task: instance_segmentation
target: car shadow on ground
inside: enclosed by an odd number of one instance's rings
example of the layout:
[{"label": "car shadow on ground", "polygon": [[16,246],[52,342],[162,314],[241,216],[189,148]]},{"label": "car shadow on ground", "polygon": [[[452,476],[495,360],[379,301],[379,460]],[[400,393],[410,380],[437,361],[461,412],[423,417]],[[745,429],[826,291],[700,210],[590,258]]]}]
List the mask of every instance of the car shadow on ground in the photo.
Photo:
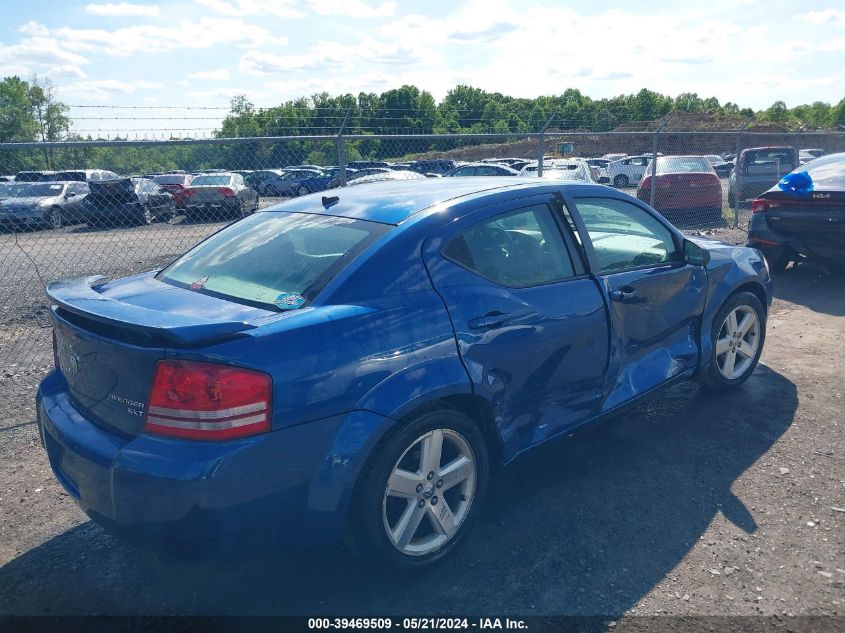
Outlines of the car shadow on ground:
[{"label": "car shadow on ground", "polygon": [[678,385],[614,419],[538,449],[498,473],[491,484],[483,519],[454,556],[428,571],[392,572],[336,549],[308,552],[272,551],[181,560],[157,557],[119,542],[89,521],[23,554],[0,569],[0,614],[128,614],[333,614],[337,615],[534,614],[620,614],[634,605],[681,562],[719,513],[735,526],[737,539],[758,529],[753,513],[730,490],[735,481],[776,442],[791,425],[798,401],[796,387],[783,376],[762,365],[745,385],[729,393],[711,394],[692,383]]},{"label": "car shadow on ground", "polygon": [[845,316],[845,267],[833,267],[815,263],[792,265],[783,272],[774,276],[775,296],[780,299],[805,306],[816,312],[836,316]]}]

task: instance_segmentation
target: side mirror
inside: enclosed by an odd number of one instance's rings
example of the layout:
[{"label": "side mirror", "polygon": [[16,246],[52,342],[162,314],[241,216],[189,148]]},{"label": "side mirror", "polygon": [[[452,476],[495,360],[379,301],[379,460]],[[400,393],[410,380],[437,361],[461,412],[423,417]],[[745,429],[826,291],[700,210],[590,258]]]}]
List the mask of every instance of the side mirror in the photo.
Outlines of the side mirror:
[{"label": "side mirror", "polygon": [[65,195],[66,198],[71,198],[76,196],[78,194],[74,192],[67,192]]},{"label": "side mirror", "polygon": [[710,260],[710,254],[708,250],[689,240],[685,239],[683,243],[683,253],[685,262],[692,265],[705,266],[709,264]]}]

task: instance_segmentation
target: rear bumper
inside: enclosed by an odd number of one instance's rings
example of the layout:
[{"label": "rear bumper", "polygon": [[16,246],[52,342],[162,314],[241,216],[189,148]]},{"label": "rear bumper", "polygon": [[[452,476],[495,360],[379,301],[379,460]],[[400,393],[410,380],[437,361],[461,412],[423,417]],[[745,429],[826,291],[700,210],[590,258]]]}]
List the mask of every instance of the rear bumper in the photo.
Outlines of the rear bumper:
[{"label": "rear bumper", "polygon": [[845,249],[838,234],[832,233],[828,239],[818,237],[809,240],[800,236],[788,235],[773,230],[769,227],[764,214],[756,214],[751,217],[746,245],[760,250],[770,259],[777,259],[786,252],[794,253],[808,259],[829,261],[838,263],[845,262]]},{"label": "rear bumper", "polygon": [[[347,423],[361,429],[362,411],[243,439],[224,442],[199,442],[143,435],[132,438],[120,436],[92,423],[75,410],[64,391],[64,378],[55,371],[43,381],[36,396],[39,431],[56,478],[92,519],[113,531],[153,541],[212,541],[232,535],[300,544],[322,544],[334,542],[342,535],[349,496],[360,465],[357,460],[344,459],[346,468],[337,469],[337,438]],[[363,427],[378,428],[384,418],[366,421]]]}]

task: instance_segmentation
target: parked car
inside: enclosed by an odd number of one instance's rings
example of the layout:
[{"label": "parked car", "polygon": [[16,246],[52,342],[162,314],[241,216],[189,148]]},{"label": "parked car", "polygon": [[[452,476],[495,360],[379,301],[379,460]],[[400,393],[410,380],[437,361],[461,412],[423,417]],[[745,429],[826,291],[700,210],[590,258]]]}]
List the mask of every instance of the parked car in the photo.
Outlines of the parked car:
[{"label": "parked car", "polygon": [[347,181],[347,186],[366,184],[369,183],[396,180],[411,180],[426,179],[426,176],[418,172],[407,170],[389,170],[385,172],[366,174],[359,177],[357,173],[354,178]]},{"label": "parked car", "polygon": [[[346,178],[347,184],[351,184],[352,181],[371,175],[391,172],[393,170],[387,167],[372,167],[368,168],[364,168],[355,170],[348,173]],[[340,180],[336,175],[329,183],[328,188],[335,188],[341,185]]]},{"label": "parked car", "polygon": [[[542,178],[552,179],[575,180],[591,183],[597,182],[591,167],[582,159],[556,159],[544,162]],[[536,177],[539,172],[537,163],[525,166],[519,173],[520,176]]]},{"label": "parked car", "polygon": [[[740,201],[755,198],[775,185],[781,177],[793,171],[798,165],[798,151],[793,147],[787,146],[750,148],[742,150],[736,163],[736,167],[729,177],[728,201],[731,206],[736,205],[737,195]],[[741,190],[737,191],[737,172],[739,172],[739,179]]]},{"label": "parked car", "polygon": [[748,230],[748,245],[759,249],[764,253],[772,271],[781,272],[792,262],[811,260],[840,264],[845,263],[845,159],[845,153],[837,153],[818,158],[806,165],[794,170],[792,174],[804,172],[809,175],[812,187],[797,191],[784,190],[778,185],[771,188],[752,203],[752,212]]},{"label": "parked car", "polygon": [[814,158],[818,158],[824,156],[826,152],[822,149],[816,148],[809,148],[805,149],[801,149],[800,152],[804,152],[809,155],[813,156]]},{"label": "parked car", "polygon": [[14,182],[16,176],[12,175],[0,175],[0,182]]},{"label": "parked car", "polygon": [[[317,175],[299,180],[296,192],[297,195],[307,195],[307,193],[313,193],[331,188],[340,184],[340,177],[341,171],[339,167],[326,167]],[[356,175],[357,170],[346,168],[345,173],[347,181]]]},{"label": "parked car", "polygon": [[726,178],[730,176],[731,171],[733,170],[734,164],[732,161],[726,160],[717,155],[706,155],[705,157],[709,162],[717,175],[722,178]]},{"label": "parked car", "polygon": [[180,209],[186,206],[188,198],[186,192],[189,187],[194,176],[187,173],[168,173],[155,176],[152,180],[162,188],[170,193],[173,197],[175,206]]},{"label": "parked car", "polygon": [[189,221],[204,220],[215,218],[222,216],[231,217],[243,217],[257,211],[259,206],[259,196],[252,187],[247,186],[242,176],[235,173],[216,173],[196,176],[192,179],[189,187],[185,192],[187,199],[185,207],[185,216]]},{"label": "parked car", "polygon": [[279,176],[271,177],[262,183],[260,193],[267,196],[291,196],[306,195],[311,192],[308,188],[304,181],[322,176],[324,172],[320,169],[304,168],[288,168]]},{"label": "parked car", "polygon": [[620,189],[630,186],[639,182],[642,178],[651,163],[650,156],[640,155],[610,161],[607,166],[607,176],[610,183],[615,187]]},{"label": "parked car", "polygon": [[45,172],[40,179],[42,181],[68,181],[87,182],[99,180],[110,180],[119,178],[118,174],[112,171],[100,169],[81,169],[77,170],[70,170],[50,172]]},{"label": "parked car", "polygon": [[661,388],[693,377],[716,391],[736,387],[751,376],[763,348],[772,284],[759,251],[685,235],[637,199],[604,186],[544,181],[445,178],[375,184],[295,199],[227,226],[164,269],[115,280],[91,277],[49,284],[56,364],[37,392],[38,432],[57,480],[88,515],[109,530],[179,547],[209,539],[230,543],[266,536],[272,542],[327,544],[346,536],[360,553],[398,566],[417,567],[446,557],[482,517],[493,470],[529,450],[613,414]]},{"label": "parked car", "polygon": [[84,219],[83,202],[88,192],[88,184],[73,182],[31,182],[25,181],[20,183],[16,182],[11,186],[20,186],[22,189],[8,189],[0,207],[0,224],[7,227],[32,226],[58,228]]},{"label": "parked car", "polygon": [[284,173],[284,171],[280,169],[271,169],[269,170],[257,170],[247,175],[244,175],[244,182],[250,187],[256,191],[256,193],[261,194],[264,183],[273,178],[281,177]]},{"label": "parked car", "polygon": [[519,172],[504,165],[477,163],[470,163],[461,165],[450,171],[445,174],[446,177],[486,176],[516,176]]},{"label": "parked car", "polygon": [[55,171],[37,170],[27,170],[23,171],[19,171],[15,176],[15,182],[41,182],[50,180],[51,179],[46,177],[56,173]]},{"label": "parked car", "polygon": [[385,168],[388,167],[388,163],[383,161],[347,161],[347,166],[354,169],[358,170],[376,167],[381,167]]},{"label": "parked car", "polygon": [[587,164],[596,169],[596,181],[603,184],[605,183],[609,183],[610,181],[607,171],[607,167],[610,162],[610,160],[602,158],[588,158],[586,159]]},{"label": "parked car", "polygon": [[85,219],[90,226],[148,225],[154,222],[170,220],[175,214],[175,198],[151,179],[132,177],[110,180],[92,181],[87,184],[91,191],[82,204]]},{"label": "parked car", "polygon": [[799,165],[803,165],[812,161],[818,157],[806,150],[799,150]]},{"label": "parked car", "polygon": [[[683,220],[686,224],[692,220],[706,219],[711,220],[722,219],[722,189],[720,180],[708,159],[702,156],[661,156],[656,159],[655,196],[654,208],[671,219]],[[644,202],[650,203],[652,178],[649,170],[638,186],[637,197]]]}]

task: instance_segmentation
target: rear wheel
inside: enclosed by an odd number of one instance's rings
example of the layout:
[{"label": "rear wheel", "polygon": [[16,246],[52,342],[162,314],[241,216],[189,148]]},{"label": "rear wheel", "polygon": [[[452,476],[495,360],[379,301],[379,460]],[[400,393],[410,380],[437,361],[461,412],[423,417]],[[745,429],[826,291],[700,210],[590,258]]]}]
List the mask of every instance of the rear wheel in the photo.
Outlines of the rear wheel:
[{"label": "rear wheel", "polygon": [[47,219],[52,229],[61,229],[64,225],[64,218],[61,209],[57,207],[53,207],[49,210]]},{"label": "rear wheel", "polygon": [[763,348],[765,337],[765,310],[759,299],[751,292],[740,292],[730,297],[716,315],[711,332],[712,347],[709,367],[700,377],[700,382],[707,388],[717,390],[735,387],[743,383],[751,374],[758,363]]},{"label": "rear wheel", "polygon": [[265,192],[264,190],[265,195],[273,197],[278,196],[278,191],[274,185],[270,184],[269,184],[265,186]]},{"label": "rear wheel", "polygon": [[309,189],[303,185],[302,185],[297,188],[297,194],[300,196],[309,195],[307,194],[311,193]]},{"label": "rear wheel", "polygon": [[382,442],[373,453],[359,480],[353,500],[353,537],[358,550],[397,566],[410,567],[426,565],[443,557],[455,547],[470,529],[479,513],[486,489],[489,472],[488,453],[484,437],[475,422],[461,413],[450,409],[437,409],[418,416]]},{"label": "rear wheel", "polygon": [[619,188],[623,188],[628,186],[629,180],[627,176],[623,174],[624,175],[618,175],[613,179],[613,183],[614,187]]}]

